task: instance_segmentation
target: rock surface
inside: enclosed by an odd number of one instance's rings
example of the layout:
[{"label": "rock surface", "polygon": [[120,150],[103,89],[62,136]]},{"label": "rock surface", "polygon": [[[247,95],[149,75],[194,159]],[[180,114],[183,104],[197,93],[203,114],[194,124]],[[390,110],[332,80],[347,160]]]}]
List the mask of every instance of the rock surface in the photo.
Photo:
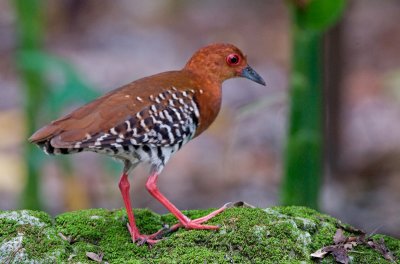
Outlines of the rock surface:
[{"label": "rock surface", "polygon": [[[309,256],[310,254],[321,248],[332,244],[336,230],[344,225],[334,218],[303,207],[278,207],[262,209],[240,207],[229,209],[208,222],[212,224],[219,224],[221,227],[219,231],[180,230],[170,235],[150,249],[146,246],[138,246],[132,243],[126,227],[127,220],[124,210],[92,209],[65,213],[53,218],[43,212],[23,210],[19,211],[0,211],[0,263],[147,263],[318,263]],[[176,222],[172,215],[158,215],[146,209],[135,209],[139,229],[146,234],[157,231],[164,224],[170,225]],[[365,246],[357,246],[349,252],[351,263],[388,263],[379,252]],[[381,235],[373,235],[374,240],[383,238],[388,249],[396,256],[400,256],[400,240]],[[206,214],[212,210],[193,210],[184,212],[193,219]],[[335,263],[332,256],[328,256],[319,263]]]}]

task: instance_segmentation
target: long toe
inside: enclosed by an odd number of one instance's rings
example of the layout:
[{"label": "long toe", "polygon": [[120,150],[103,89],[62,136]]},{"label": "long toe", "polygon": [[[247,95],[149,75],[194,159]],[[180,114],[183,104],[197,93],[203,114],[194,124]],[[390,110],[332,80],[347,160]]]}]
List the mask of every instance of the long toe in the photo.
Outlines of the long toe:
[{"label": "long toe", "polygon": [[170,233],[170,228],[167,226],[157,231],[157,232],[147,236],[150,239],[157,240],[161,240],[164,236],[165,235],[169,233]]},{"label": "long toe", "polygon": [[147,244],[150,248],[151,247],[155,244],[159,242],[161,240],[149,239],[148,236],[142,235],[137,238],[136,237],[135,243],[139,246]]},{"label": "long toe", "polygon": [[176,231],[180,228],[183,227],[186,229],[206,230],[216,230],[220,228],[220,226],[209,225],[205,225],[197,223],[193,220],[194,221],[190,221],[188,224],[184,225],[181,223],[176,224],[174,225],[163,234],[172,233]]},{"label": "long toe", "polygon": [[[219,226],[204,225],[200,225],[203,223],[209,220],[222,212],[226,209],[228,208],[231,203],[227,203],[227,204],[205,216],[195,219],[191,220],[188,225],[188,227],[185,226],[186,229],[208,229],[215,230],[219,228]],[[163,234],[170,233],[174,232],[185,225],[182,224],[182,223],[179,223],[174,225],[167,231]],[[193,227],[195,228],[190,228]]]},{"label": "long toe", "polygon": [[199,224],[192,221],[183,226],[186,228],[184,229],[188,229],[205,230],[216,230],[220,228],[220,226],[208,225]]},{"label": "long toe", "polygon": [[227,209],[230,203],[227,203],[227,204],[205,216],[195,219],[194,219],[190,222],[193,222],[199,224],[203,223],[209,220],[217,215],[221,213],[226,209]]}]

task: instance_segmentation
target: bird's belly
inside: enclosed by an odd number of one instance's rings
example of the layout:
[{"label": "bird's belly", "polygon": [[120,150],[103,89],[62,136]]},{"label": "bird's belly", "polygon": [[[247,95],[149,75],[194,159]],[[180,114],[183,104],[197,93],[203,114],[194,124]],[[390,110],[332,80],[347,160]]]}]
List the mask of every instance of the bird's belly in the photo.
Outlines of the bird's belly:
[{"label": "bird's belly", "polygon": [[148,163],[157,171],[161,171],[172,155],[177,151],[185,144],[190,140],[190,136],[179,143],[169,146],[158,146],[150,144],[144,145],[135,146],[131,145],[121,147],[117,147],[97,149],[89,148],[84,150],[98,153],[107,155],[119,160],[128,160],[133,164],[144,163]]}]

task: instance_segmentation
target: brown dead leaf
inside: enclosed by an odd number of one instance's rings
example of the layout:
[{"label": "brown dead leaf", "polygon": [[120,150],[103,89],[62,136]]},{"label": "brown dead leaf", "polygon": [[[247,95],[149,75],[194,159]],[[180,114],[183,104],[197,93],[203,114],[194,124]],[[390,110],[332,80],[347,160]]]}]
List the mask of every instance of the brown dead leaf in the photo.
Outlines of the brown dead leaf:
[{"label": "brown dead leaf", "polygon": [[104,253],[100,252],[101,253],[97,254],[93,252],[86,252],[86,256],[90,259],[97,262],[101,263],[104,255]]},{"label": "brown dead leaf", "polygon": [[343,246],[346,250],[350,250],[354,247],[357,246],[357,242],[348,242],[343,245]]},{"label": "brown dead leaf", "polygon": [[336,262],[344,264],[348,264],[350,260],[346,250],[342,244],[339,245],[336,245],[328,246],[318,250],[312,254],[311,253],[311,257],[322,259],[329,253],[333,256]]},{"label": "brown dead leaf", "polygon": [[346,237],[344,234],[343,229],[337,229],[337,230],[333,238],[334,245],[327,246],[320,249],[310,255],[310,256],[314,258],[323,259],[328,253],[332,255],[337,263],[348,264],[350,260],[348,255],[348,251],[359,245],[366,245],[374,249],[380,253],[385,259],[394,262],[395,258],[386,246],[383,239],[376,241],[370,238],[366,239],[365,233],[357,229],[353,230],[360,235],[356,236],[352,236]]},{"label": "brown dead leaf", "polygon": [[395,262],[395,258],[394,256],[389,250],[386,246],[382,237],[381,239],[377,241],[373,240],[372,239],[367,242],[367,245],[379,252],[385,259],[390,261]]},{"label": "brown dead leaf", "polygon": [[337,229],[335,234],[333,238],[334,243],[337,244],[344,243],[346,240],[346,236],[345,238],[344,233],[342,229]]},{"label": "brown dead leaf", "polygon": [[71,237],[73,236],[66,236],[60,232],[60,233],[57,234],[62,238],[60,239],[62,239],[66,241],[70,244],[74,243],[75,242],[77,241],[73,238]]},{"label": "brown dead leaf", "polygon": [[325,257],[329,252],[325,251],[324,252],[324,248],[320,248],[322,249],[319,249],[315,252],[310,255],[310,256],[314,258],[318,258],[321,259]]},{"label": "brown dead leaf", "polygon": [[228,207],[228,208],[233,207],[239,207],[252,208],[256,208],[256,207],[243,201],[236,201],[238,202],[230,203]]},{"label": "brown dead leaf", "polygon": [[333,256],[336,262],[344,264],[348,264],[350,260],[347,250],[343,247],[341,246],[337,246],[336,248],[335,246],[331,253]]},{"label": "brown dead leaf", "polygon": [[351,226],[343,224],[344,223],[339,222],[337,225],[338,228],[353,234],[364,234],[365,236],[365,232],[363,230],[355,228]]}]

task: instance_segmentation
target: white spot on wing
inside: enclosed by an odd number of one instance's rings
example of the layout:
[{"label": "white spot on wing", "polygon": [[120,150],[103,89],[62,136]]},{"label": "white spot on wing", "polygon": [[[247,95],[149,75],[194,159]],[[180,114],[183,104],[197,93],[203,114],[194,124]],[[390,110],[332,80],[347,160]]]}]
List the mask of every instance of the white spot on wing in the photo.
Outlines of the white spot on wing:
[{"label": "white spot on wing", "polygon": [[[173,119],[172,118],[169,114],[167,110],[163,110],[162,112],[168,120],[169,122],[173,123]],[[161,117],[161,113],[160,111],[160,115]],[[173,107],[172,109],[174,109]]]},{"label": "white spot on wing", "polygon": [[149,129],[146,125],[144,120],[145,119],[141,120],[140,125],[144,128],[146,132],[149,132]]},{"label": "white spot on wing", "polygon": [[200,116],[200,114],[197,106],[195,102],[192,100],[191,103],[193,107],[194,111],[196,117],[199,118]]},{"label": "white spot on wing", "polygon": [[180,119],[181,121],[181,115],[177,109],[173,108],[172,109],[177,117],[179,121]]},{"label": "white spot on wing", "polygon": [[164,112],[165,111],[167,110],[162,110],[164,111],[160,111],[159,114],[161,119],[165,119]]},{"label": "white spot on wing", "polygon": [[125,122],[127,126],[127,132],[130,132],[131,130],[131,126],[130,121],[126,120],[128,121],[125,121]]},{"label": "white spot on wing", "polygon": [[115,127],[114,127],[110,129],[110,133],[114,135],[117,135],[118,134],[115,129]]}]

